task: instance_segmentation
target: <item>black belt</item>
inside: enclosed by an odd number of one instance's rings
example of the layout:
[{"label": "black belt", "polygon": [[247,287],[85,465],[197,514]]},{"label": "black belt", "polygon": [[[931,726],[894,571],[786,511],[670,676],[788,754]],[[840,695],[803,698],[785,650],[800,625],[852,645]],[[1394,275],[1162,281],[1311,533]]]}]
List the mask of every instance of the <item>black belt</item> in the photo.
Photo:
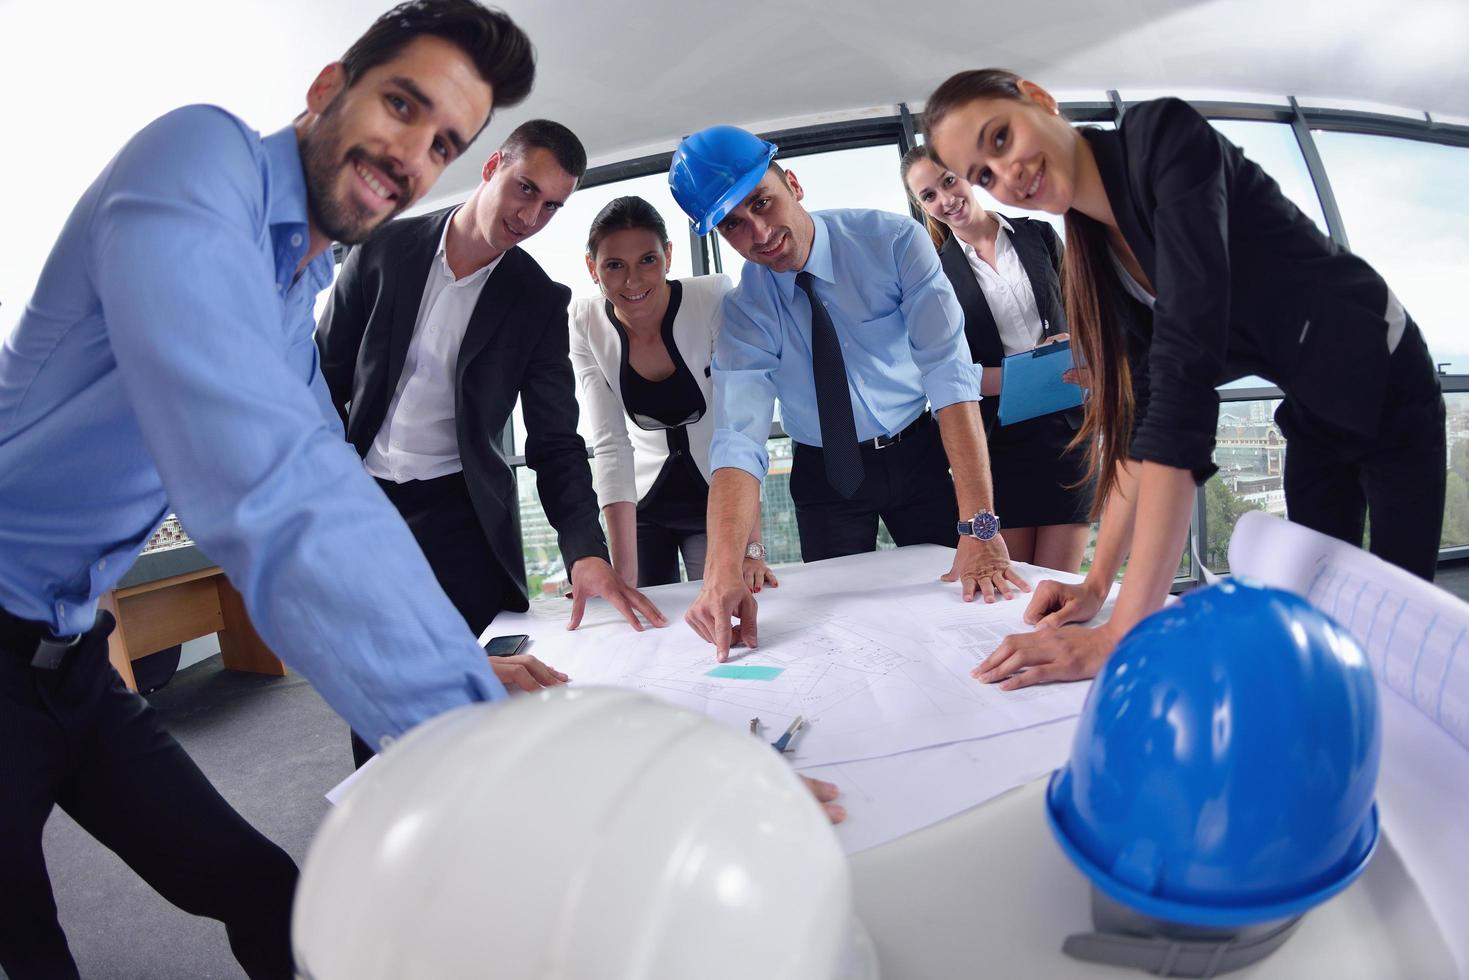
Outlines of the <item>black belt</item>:
[{"label": "black belt", "polygon": [[88,633],[59,637],[54,635],[46,624],[19,618],[0,608],[0,650],[27,660],[34,668],[46,670],[58,670],[66,661],[69,655],[79,648],[81,639]]},{"label": "black belt", "polygon": [[[919,416],[900,431],[891,435],[885,435],[870,439],[860,441],[858,445],[860,449],[874,449],[881,450],[897,444],[905,439],[916,435],[919,430],[927,425],[932,420],[932,412],[926,408]],[[820,451],[821,447],[798,443],[803,446]]]},{"label": "black belt", "polygon": [[932,418],[931,410],[925,409],[917,418],[903,429],[895,434],[884,436],[879,436],[873,439],[861,441],[858,445],[862,448],[884,449],[899,443],[905,438],[915,434],[921,427],[926,425]]}]

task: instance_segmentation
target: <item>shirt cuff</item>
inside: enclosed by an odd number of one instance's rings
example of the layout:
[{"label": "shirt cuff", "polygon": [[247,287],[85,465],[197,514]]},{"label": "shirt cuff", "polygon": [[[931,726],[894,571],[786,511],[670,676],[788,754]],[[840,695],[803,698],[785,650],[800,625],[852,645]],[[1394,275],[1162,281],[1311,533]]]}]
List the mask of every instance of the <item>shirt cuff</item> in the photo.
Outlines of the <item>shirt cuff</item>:
[{"label": "shirt cuff", "polygon": [[980,388],[981,367],[968,361],[955,358],[947,361],[922,376],[922,385],[931,407],[935,412],[954,404],[965,402],[977,402],[981,400]]},{"label": "shirt cuff", "polygon": [[1197,484],[1202,484],[1218,470],[1212,458],[1216,442],[1220,400],[1216,389],[1206,384],[1158,383],[1161,372],[1152,369],[1145,415],[1136,423],[1130,445],[1130,454],[1135,458],[1191,472]]},{"label": "shirt cuff", "polygon": [[1135,432],[1130,448],[1130,456],[1138,461],[1152,462],[1178,469],[1189,471],[1198,485],[1202,485],[1219,470],[1211,459],[1215,441],[1213,433],[1206,435],[1159,428],[1145,424]]},{"label": "shirt cuff", "polygon": [[742,432],[730,429],[716,429],[711,442],[710,459],[710,475],[722,468],[737,468],[749,473],[762,483],[768,471],[768,456],[764,441],[757,443]]}]

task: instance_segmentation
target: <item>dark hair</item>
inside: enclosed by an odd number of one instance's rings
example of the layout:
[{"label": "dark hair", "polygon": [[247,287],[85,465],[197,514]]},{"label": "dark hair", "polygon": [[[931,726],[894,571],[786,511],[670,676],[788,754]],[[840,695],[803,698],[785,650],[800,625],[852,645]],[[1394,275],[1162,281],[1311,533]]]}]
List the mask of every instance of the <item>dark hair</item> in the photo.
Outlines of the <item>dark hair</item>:
[{"label": "dark hair", "polygon": [[603,240],[609,235],[619,231],[637,229],[646,230],[655,234],[662,245],[667,246],[669,240],[663,218],[649,202],[637,196],[623,196],[610,201],[596,216],[592,222],[587,243],[587,253],[594,258]]},{"label": "dark hair", "polygon": [[1002,98],[1020,101],[1025,97],[1020,87],[1021,77],[1012,71],[999,68],[965,70],[949,77],[927,99],[924,110],[924,132],[926,145],[932,146],[934,128],[952,110],[976,100]]},{"label": "dark hair", "polygon": [[900,163],[900,177],[909,201],[920,210],[925,227],[936,249],[942,248],[952,233],[948,226],[929,215],[909,188],[907,182],[907,177],[913,165],[920,161],[932,162],[943,171],[943,165],[933,155],[926,144],[913,147],[904,154]]},{"label": "dark hair", "polygon": [[535,74],[535,48],[526,34],[502,11],[471,0],[407,0],[381,15],[341,58],[348,88],[366,71],[392,60],[403,48],[418,37],[430,34],[460,47],[493,90],[493,108],[515,106],[530,94]]},{"label": "dark hair", "polygon": [[575,134],[567,127],[551,120],[535,119],[523,123],[515,128],[499,148],[503,158],[508,160],[520,157],[532,147],[549,151],[565,171],[579,182],[586,172],[587,158],[583,145]]},{"label": "dark hair", "polygon": [[[1081,363],[1088,367],[1090,384],[1084,408],[1084,422],[1070,446],[1086,445],[1089,478],[1096,477],[1097,487],[1091,516],[1095,520],[1104,510],[1108,497],[1117,486],[1118,466],[1128,460],[1136,404],[1125,343],[1116,313],[1118,306],[1115,275],[1109,264],[1107,230],[1097,221],[1072,208],[1065,216],[1066,242],[1061,279],[1068,323]],[[925,105],[924,126],[926,143],[932,145],[934,129],[951,111],[978,99],[1006,99],[1029,102],[1016,73],[1003,69],[992,68],[959,72],[940,84]]]}]

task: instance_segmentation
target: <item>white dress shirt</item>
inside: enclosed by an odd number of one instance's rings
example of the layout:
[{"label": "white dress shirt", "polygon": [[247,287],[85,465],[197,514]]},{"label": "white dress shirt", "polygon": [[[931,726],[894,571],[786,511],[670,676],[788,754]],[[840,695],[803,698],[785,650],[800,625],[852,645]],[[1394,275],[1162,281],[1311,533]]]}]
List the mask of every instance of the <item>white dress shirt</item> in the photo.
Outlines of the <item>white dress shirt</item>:
[{"label": "white dress shirt", "polygon": [[447,263],[445,243],[451,218],[446,224],[423,291],[418,314],[400,378],[383,422],[364,460],[367,471],[374,477],[399,483],[442,477],[462,470],[455,419],[454,369],[467,327],[485,283],[503,257],[458,280]]},{"label": "white dress shirt", "polygon": [[1001,226],[996,235],[995,245],[996,267],[991,267],[971,245],[960,240],[960,244],[974,273],[996,323],[1004,353],[1008,356],[1035,348],[1044,338],[1045,329],[1028,275],[1010,238],[1013,228],[1003,216],[992,213]]},{"label": "white dress shirt", "polygon": [[1146,306],[1150,311],[1154,309],[1156,301],[1155,296],[1146,289],[1142,285],[1125,266],[1117,252],[1109,246],[1108,251],[1110,260],[1124,290],[1134,299]]}]

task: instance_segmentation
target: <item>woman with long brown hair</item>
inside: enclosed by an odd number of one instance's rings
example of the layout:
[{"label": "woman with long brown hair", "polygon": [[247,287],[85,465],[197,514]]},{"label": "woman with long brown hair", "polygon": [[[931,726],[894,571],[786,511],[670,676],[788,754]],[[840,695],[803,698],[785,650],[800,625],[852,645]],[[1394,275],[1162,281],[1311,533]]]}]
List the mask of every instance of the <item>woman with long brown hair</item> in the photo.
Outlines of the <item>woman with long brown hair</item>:
[{"label": "woman with long brown hair", "polygon": [[[1275,418],[1289,441],[1283,481],[1291,520],[1358,545],[1370,512],[1372,553],[1431,581],[1436,564],[1445,488],[1444,403],[1423,336],[1379,275],[1366,262],[1335,245],[1281,193],[1277,183],[1180,99],[1162,99],[1130,106],[1116,131],[1072,128],[1046,90],[1005,70],[986,69],[955,74],[932,94],[924,112],[928,146],[953,171],[1008,205],[1066,215],[1066,303],[1070,332],[1090,375],[1085,421],[1078,438],[1087,445],[1102,521],[1094,564],[1084,585],[1043,582],[1025,614],[1037,631],[1008,637],[974,674],[1008,688],[1095,675],[1126,631],[1162,604],[1184,548],[1196,486],[1212,475],[1219,384],[1254,373],[1278,385],[1286,395]],[[1088,629],[1057,629],[1095,616],[1125,558],[1130,562],[1114,614],[1106,625]]]},{"label": "woman with long brown hair", "polygon": [[925,215],[927,229],[939,252],[941,264],[964,313],[965,332],[972,360],[982,366],[981,413],[985,427],[997,513],[1005,515],[1006,524],[1000,531],[1012,559],[1073,573],[1079,569],[1087,542],[1093,494],[1083,452],[1070,446],[1084,417],[1078,408],[1002,425],[997,415],[1004,357],[1068,339],[1060,285],[1062,246],[1054,230],[1044,221],[989,212],[979,204],[969,183],[936,162],[925,147],[916,147],[903,156],[899,171],[910,199]]}]

